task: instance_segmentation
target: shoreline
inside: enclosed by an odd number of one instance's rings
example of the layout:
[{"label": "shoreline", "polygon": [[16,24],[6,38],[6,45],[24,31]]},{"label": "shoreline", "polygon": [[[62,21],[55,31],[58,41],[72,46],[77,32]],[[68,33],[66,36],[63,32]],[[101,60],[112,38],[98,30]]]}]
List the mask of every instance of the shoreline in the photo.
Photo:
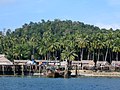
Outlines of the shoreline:
[{"label": "shoreline", "polygon": [[[90,70],[79,70],[77,71],[78,75],[76,76],[80,77],[78,76],[91,77],[119,77],[120,79],[120,72],[103,72],[105,71],[99,72],[101,71],[95,71],[97,72]],[[75,75],[75,70],[70,71],[72,72],[72,75]]]},{"label": "shoreline", "polygon": [[[96,71],[88,70],[78,70],[77,73],[77,77],[75,74],[75,70],[71,70],[72,74],[71,72],[71,78],[74,77],[72,78],[85,77],[105,77],[116,78],[120,78],[120,72],[109,72],[101,71],[103,72],[98,71],[94,72]],[[33,75],[0,75],[0,77],[45,77],[45,76],[38,73],[34,73]]]}]

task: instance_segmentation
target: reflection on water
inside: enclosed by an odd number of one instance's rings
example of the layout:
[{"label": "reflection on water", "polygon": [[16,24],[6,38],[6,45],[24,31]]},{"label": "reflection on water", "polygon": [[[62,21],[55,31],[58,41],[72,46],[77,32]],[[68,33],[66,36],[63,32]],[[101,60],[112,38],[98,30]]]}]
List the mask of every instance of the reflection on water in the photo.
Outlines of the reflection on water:
[{"label": "reflection on water", "polygon": [[32,77],[0,77],[0,90],[120,90],[120,78],[100,78],[88,77],[72,78],[67,79],[61,78],[48,78]]}]

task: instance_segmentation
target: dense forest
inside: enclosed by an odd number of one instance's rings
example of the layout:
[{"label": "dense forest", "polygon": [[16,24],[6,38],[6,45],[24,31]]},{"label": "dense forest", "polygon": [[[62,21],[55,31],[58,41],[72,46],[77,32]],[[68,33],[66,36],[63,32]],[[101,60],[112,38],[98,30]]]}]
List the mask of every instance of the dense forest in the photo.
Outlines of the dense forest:
[{"label": "dense forest", "polygon": [[33,55],[35,59],[44,60],[87,60],[102,61],[107,61],[111,63],[112,60],[116,60],[116,61],[120,60],[120,29],[114,30],[112,28],[108,30],[106,29],[100,29],[100,28],[93,25],[85,24],[81,22],[78,21],[64,20],[55,19],[54,21],[46,20],[48,21],[42,20],[36,23],[32,22],[28,23],[30,24],[25,24],[20,28],[18,28],[13,31],[9,29],[5,32],[0,31],[0,54],[5,54],[7,58],[13,61],[14,59],[21,60],[31,59],[32,54]]}]

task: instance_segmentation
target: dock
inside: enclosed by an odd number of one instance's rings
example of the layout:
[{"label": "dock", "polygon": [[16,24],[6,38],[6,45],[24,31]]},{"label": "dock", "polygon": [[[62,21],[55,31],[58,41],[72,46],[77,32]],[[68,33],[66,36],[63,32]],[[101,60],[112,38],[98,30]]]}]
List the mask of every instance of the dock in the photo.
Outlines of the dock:
[{"label": "dock", "polygon": [[13,76],[20,75],[24,75],[22,76],[27,75],[34,75],[36,73],[40,74],[38,75],[43,75],[40,73],[44,73],[45,71],[45,67],[44,66],[34,65],[0,65],[0,75],[15,75]]},{"label": "dock", "polygon": [[[0,65],[0,76],[41,76],[46,77],[46,72],[48,71],[48,67],[51,67],[49,66],[33,65]],[[71,77],[77,77],[81,76],[90,77],[88,76],[93,77],[120,77],[120,72],[116,71],[106,71],[96,70],[98,71],[90,70],[86,70],[84,69],[82,70],[78,68],[79,69],[72,69],[70,70],[71,74]],[[63,78],[64,76],[65,71],[64,69],[59,71],[63,73],[62,76]],[[54,74],[56,74],[56,73],[54,70],[53,76],[54,78]],[[76,67],[71,67],[74,68]],[[55,66],[54,68],[56,68]]]}]

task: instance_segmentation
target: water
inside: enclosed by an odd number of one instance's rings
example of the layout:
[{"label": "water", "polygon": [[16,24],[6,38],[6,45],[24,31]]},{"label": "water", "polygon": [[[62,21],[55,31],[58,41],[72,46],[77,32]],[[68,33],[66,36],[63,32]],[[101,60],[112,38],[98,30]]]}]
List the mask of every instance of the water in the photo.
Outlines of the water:
[{"label": "water", "polygon": [[120,78],[102,78],[88,77],[72,78],[67,79],[61,78],[48,78],[32,77],[0,77],[0,90],[120,90]]}]

